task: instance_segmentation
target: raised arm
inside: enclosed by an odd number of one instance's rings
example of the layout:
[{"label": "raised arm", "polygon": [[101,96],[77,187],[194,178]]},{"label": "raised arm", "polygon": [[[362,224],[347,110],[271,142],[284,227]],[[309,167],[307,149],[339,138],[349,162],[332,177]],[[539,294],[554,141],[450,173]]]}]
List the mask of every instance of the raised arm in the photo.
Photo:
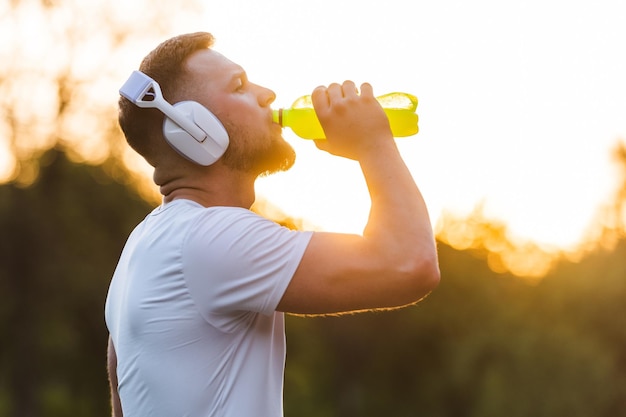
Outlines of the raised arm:
[{"label": "raised arm", "polygon": [[327,139],[316,143],[318,147],[331,153],[358,161],[366,181],[371,199],[370,215],[362,236],[330,233],[315,233],[291,282],[278,307],[280,311],[304,314],[320,314],[397,307],[417,302],[429,293],[439,282],[439,270],[432,228],[423,198],[400,154],[391,133],[388,121],[369,84],[363,84],[359,95],[353,82],[347,81],[343,85],[333,84],[327,88],[319,87],[313,93],[313,102]]}]

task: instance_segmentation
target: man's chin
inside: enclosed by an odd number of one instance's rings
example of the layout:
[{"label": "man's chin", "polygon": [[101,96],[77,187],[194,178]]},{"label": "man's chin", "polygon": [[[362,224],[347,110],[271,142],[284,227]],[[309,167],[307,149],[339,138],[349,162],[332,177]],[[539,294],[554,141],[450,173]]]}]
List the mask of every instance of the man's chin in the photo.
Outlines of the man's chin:
[{"label": "man's chin", "polygon": [[[241,132],[239,135],[231,134],[231,144],[222,158],[225,165],[233,169],[257,176],[265,176],[290,169],[295,164],[295,152],[292,146],[283,138],[281,126],[275,125],[276,129],[273,129],[271,135],[264,138],[245,134],[248,132]],[[245,140],[233,140],[238,136]],[[236,132],[238,131],[231,128],[231,131]]]},{"label": "man's chin", "polygon": [[259,158],[258,163],[258,176],[263,177],[280,172],[288,171],[295,163],[296,156],[295,151],[291,145],[287,142],[281,136],[280,140],[274,141],[271,151]]}]

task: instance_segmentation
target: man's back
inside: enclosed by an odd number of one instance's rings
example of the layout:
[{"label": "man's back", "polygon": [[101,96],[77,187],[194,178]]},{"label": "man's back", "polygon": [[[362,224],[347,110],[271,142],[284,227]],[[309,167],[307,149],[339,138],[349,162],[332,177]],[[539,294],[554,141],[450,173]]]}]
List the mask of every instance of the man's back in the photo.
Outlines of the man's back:
[{"label": "man's back", "polygon": [[282,416],[282,386],[285,350],[283,315],[274,311],[308,243],[309,234],[289,231],[246,210],[237,208],[206,208],[187,200],[178,200],[154,210],[132,233],[123,252],[110,287],[106,308],[106,320],[116,350],[118,385],[125,416],[240,416],[249,415]]}]

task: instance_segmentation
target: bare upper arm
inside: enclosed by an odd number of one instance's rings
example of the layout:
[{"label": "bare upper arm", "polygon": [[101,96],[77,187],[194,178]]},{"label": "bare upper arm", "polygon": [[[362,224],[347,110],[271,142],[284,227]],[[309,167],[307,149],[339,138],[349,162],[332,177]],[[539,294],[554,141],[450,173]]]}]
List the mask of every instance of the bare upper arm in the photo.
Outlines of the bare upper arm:
[{"label": "bare upper arm", "polygon": [[364,237],[356,235],[325,233],[314,233],[299,265],[277,309],[284,312],[303,314],[324,314],[380,308],[396,307],[413,303],[427,295],[438,283],[439,273],[435,254],[431,247],[415,248],[408,252],[389,254]]}]

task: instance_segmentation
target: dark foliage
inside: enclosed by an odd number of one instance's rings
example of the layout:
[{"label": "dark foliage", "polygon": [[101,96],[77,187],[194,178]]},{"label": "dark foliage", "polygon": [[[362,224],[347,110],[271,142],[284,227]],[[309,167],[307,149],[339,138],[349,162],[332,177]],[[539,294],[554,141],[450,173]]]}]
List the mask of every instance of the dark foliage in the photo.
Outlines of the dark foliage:
[{"label": "dark foliage", "polygon": [[2,235],[0,242],[0,332],[2,336],[0,371],[0,416],[93,416],[109,414],[105,360],[107,334],[102,313],[109,281],[126,237],[137,222],[151,210],[149,206],[126,187],[110,180],[100,168],[74,164],[61,151],[51,150],[40,159],[41,170],[38,180],[26,189],[9,183],[0,187],[0,228]]},{"label": "dark foliage", "polygon": [[[288,357],[286,376],[285,412],[287,417],[448,416],[452,417],[529,416],[626,416],[626,241],[622,240],[612,251],[595,250],[578,263],[563,261],[546,277],[536,285],[510,275],[493,273],[482,258],[439,244],[442,285],[419,305],[402,310],[337,317],[312,318],[288,317]],[[106,330],[102,313],[109,281],[126,236],[152,208],[127,187],[109,179],[101,168],[71,163],[61,151],[51,150],[40,159],[40,178],[27,189],[12,183],[0,186],[0,292],[2,299],[0,306],[0,417],[110,416],[105,362]]]}]

